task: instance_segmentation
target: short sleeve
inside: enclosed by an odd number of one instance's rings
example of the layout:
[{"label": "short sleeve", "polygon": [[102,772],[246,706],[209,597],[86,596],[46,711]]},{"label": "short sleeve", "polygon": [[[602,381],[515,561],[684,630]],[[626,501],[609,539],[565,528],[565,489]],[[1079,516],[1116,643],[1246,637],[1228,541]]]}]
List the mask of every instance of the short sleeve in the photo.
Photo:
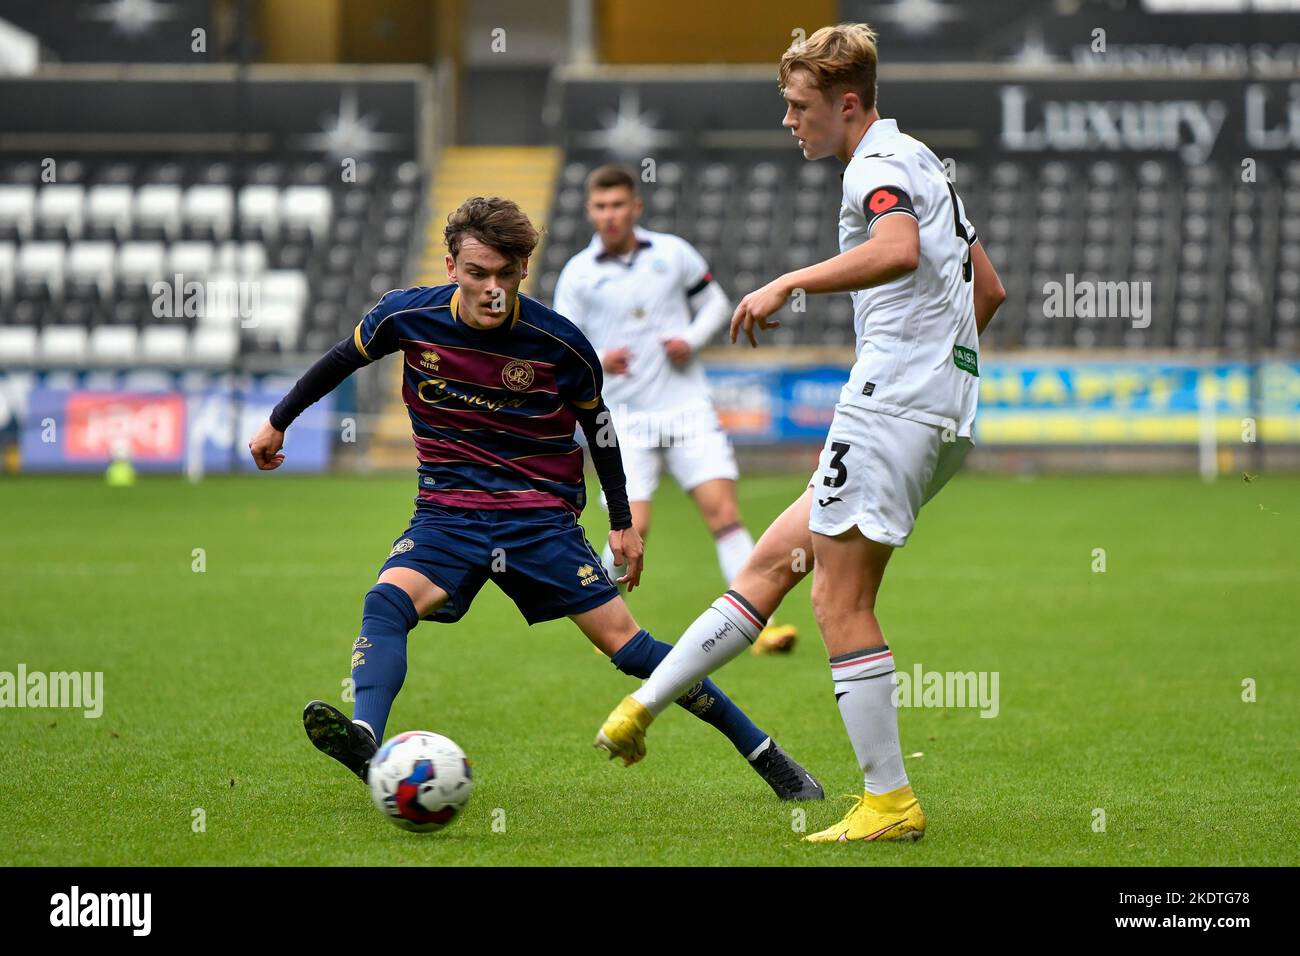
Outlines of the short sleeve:
[{"label": "short sleeve", "polygon": [[948,186],[954,209],[955,222],[964,236],[968,245],[973,245],[978,239],[974,225],[967,216],[964,204],[952,183],[948,181]]},{"label": "short sleeve", "polygon": [[914,219],[918,219],[913,202],[913,185],[908,171],[902,164],[889,162],[881,156],[854,157],[845,175],[845,197],[865,219],[868,235],[879,221],[891,215],[909,215]]},{"label": "short sleeve", "polygon": [[566,403],[582,408],[594,408],[600,403],[603,378],[600,362],[591,344],[579,330],[563,339],[565,347],[557,369],[557,380],[560,396]]},{"label": "short sleeve", "polygon": [[392,290],[384,295],[356,326],[353,335],[353,342],[360,354],[370,362],[398,350],[398,340],[396,322],[391,320],[392,314],[400,309],[401,290]]},{"label": "short sleeve", "polygon": [[579,284],[573,264],[573,259],[562,270],[557,280],[553,300],[553,310],[580,328],[584,328],[585,315],[581,300]]},{"label": "short sleeve", "polygon": [[709,285],[713,279],[708,263],[696,248],[686,240],[680,240],[678,244],[679,249],[680,273],[683,290],[688,297],[696,295]]}]

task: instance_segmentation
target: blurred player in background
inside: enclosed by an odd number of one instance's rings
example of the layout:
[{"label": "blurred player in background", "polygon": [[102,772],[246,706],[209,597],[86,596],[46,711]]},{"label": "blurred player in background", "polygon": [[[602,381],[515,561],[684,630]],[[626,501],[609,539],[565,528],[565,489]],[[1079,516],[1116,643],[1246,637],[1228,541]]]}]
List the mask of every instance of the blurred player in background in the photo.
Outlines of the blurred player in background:
[{"label": "blurred player in background", "polygon": [[865,792],[841,822],[805,838],[812,842],[920,839],[927,824],[904,769],[893,697],[893,658],[874,613],[876,596],[891,552],[906,543],[920,509],[958,469],[970,445],[978,395],[978,337],[1006,295],[937,156],[876,112],[876,48],[874,32],[862,24],[823,28],[782,56],[778,74],[787,109],[784,121],[809,161],[835,155],[845,167],[839,222],[841,255],[780,277],[742,299],[731,320],[731,339],[779,324],[769,319],[798,288],[810,293],[852,292],[857,339],[856,360],[838,403],[818,468],[808,488],[767,530],[729,591],[692,625],[650,679],[614,711],[597,736],[597,745],[617,754],[644,755],[644,730],[679,686],[687,686],[742,651],[805,572],[796,570],[790,555],[798,548],[814,553],[813,606],[827,647],[837,704],[863,774]]},{"label": "blurred player in background", "polygon": [[[446,268],[452,284],[387,292],[359,325],[299,379],[248,446],[260,470],[273,470],[283,461],[284,434],[294,419],[356,370],[394,351],[403,355],[403,392],[420,465],[415,515],[390,552],[364,602],[360,635],[353,644],[354,717],[318,699],[305,707],[304,725],[311,743],[364,779],[407,671],[407,635],[420,621],[455,622],[467,612],[479,590],[490,579],[512,599],[529,625],[566,616],[624,673],[645,678],[670,650],[635,622],[617,588],[603,570],[577,519],[586,503],[582,450],[575,440],[576,426],[582,427],[610,511],[610,547],[628,567],[622,582],[631,590],[639,583],[643,551],[628,505],[617,440],[608,423],[599,362],[586,338],[565,318],[517,292],[539,236],[525,214],[511,200],[476,197],[448,217]],[[822,799],[821,787],[709,680],[679,695],[682,706],[723,733],[781,799]]]},{"label": "blurred player in background", "polygon": [[[644,209],[633,174],[620,166],[608,165],[594,169],[587,179],[587,215],[596,232],[588,246],[567,263],[556,282],[554,308],[581,329],[597,351],[606,376],[605,392],[620,441],[634,526],[644,541],[651,526],[651,503],[664,465],[695,503],[713,537],[724,583],[730,584],[753,552],[754,541],[741,520],[736,494],[737,466],[731,443],[717,420],[705,374],[695,354],[728,319],[732,306],[697,249],[679,236],[646,230],[636,225]],[[794,626],[769,625],[752,645],[757,653],[789,651],[797,638]],[[620,576],[611,548],[606,547],[601,560],[610,577]]]}]

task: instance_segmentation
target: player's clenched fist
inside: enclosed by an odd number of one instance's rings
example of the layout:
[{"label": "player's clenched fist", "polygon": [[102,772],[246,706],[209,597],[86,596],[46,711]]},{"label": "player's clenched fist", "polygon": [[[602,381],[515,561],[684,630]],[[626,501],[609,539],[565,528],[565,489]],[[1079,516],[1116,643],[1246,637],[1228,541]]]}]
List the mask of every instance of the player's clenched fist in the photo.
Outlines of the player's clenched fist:
[{"label": "player's clenched fist", "polygon": [[601,356],[603,369],[608,373],[614,375],[622,375],[627,373],[632,353],[627,347],[618,347],[604,351]]},{"label": "player's clenched fist", "polygon": [[284,432],[274,428],[268,420],[260,428],[249,444],[250,451],[255,462],[260,470],[272,470],[278,467],[283,461],[285,457],[281,451],[284,441]]},{"label": "player's clenched fist", "polygon": [[644,564],[644,544],[634,526],[621,530],[610,531],[609,542],[616,567],[626,565],[625,574],[616,580],[618,584],[626,584],[629,592],[639,584]]}]

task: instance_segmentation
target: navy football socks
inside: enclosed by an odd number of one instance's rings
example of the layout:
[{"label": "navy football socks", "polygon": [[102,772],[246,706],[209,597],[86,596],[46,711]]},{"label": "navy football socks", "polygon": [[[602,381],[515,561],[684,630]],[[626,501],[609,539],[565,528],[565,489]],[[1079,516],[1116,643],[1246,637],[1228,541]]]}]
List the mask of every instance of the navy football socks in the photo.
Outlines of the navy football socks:
[{"label": "navy football socks", "polygon": [[394,700],[403,684],[407,668],[406,642],[409,631],[418,624],[419,618],[413,603],[405,591],[392,584],[379,582],[366,593],[360,635],[355,642],[352,658],[352,675],[355,693],[354,720],[364,722],[372,729],[377,742],[382,744],[384,728]]},{"label": "navy football socks", "polygon": [[[730,700],[709,678],[698,683],[677,700],[678,704],[725,735],[742,755],[748,757],[768,739],[768,735],[756,726],[741,709]],[[656,640],[643,628],[611,658],[611,662],[622,672],[641,679],[647,678],[671,650],[671,645]]]}]

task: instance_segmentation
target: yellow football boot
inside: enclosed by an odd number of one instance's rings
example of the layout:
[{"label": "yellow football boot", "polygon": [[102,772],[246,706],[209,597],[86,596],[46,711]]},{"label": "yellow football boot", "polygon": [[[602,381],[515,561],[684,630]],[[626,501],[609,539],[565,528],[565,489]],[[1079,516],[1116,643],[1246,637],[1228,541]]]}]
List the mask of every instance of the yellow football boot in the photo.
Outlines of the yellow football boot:
[{"label": "yellow football boot", "polygon": [[794,647],[797,640],[797,628],[792,625],[782,625],[770,624],[764,627],[750,648],[752,654],[759,655],[789,653]]},{"label": "yellow football boot", "polygon": [[631,696],[626,696],[608,717],[598,732],[593,745],[608,752],[611,760],[616,756],[622,758],[624,766],[630,766],[646,755],[645,732],[654,718],[648,710]]},{"label": "yellow football boot", "polygon": [[926,818],[909,784],[885,794],[875,795],[864,792],[863,797],[851,798],[857,801],[841,821],[826,829],[806,836],[805,840],[811,842],[836,842],[889,840],[914,841],[923,838],[926,822]]}]

